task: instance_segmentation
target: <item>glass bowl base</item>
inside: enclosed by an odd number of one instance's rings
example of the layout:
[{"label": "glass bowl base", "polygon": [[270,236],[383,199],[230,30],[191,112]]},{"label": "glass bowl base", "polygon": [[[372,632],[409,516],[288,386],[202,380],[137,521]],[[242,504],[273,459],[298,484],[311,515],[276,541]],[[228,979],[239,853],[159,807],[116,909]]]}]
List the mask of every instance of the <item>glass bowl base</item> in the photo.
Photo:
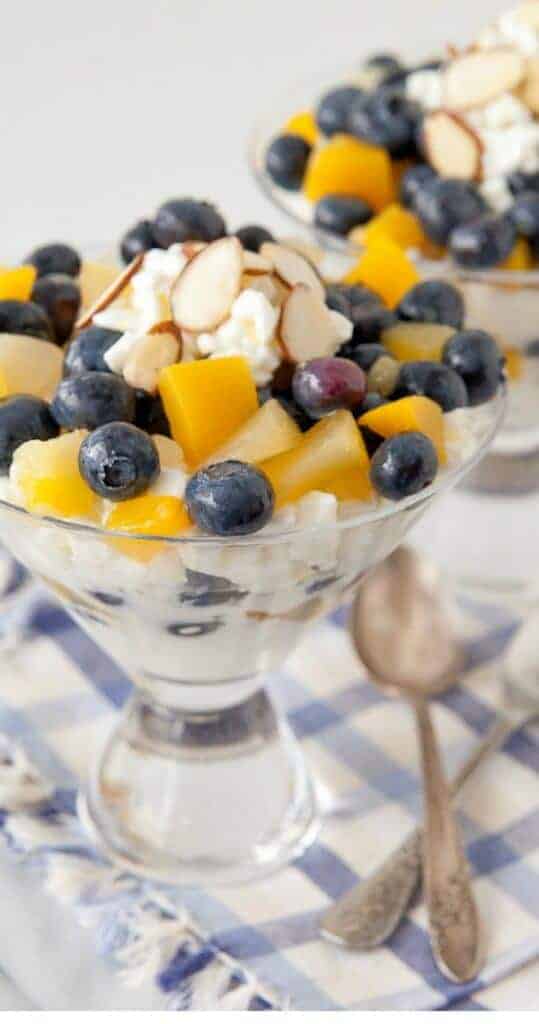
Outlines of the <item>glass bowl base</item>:
[{"label": "glass bowl base", "polygon": [[319,824],[313,788],[300,749],[286,723],[279,717],[265,692],[260,689],[241,704],[218,711],[192,713],[157,704],[144,693],[132,697],[106,746],[94,778],[78,803],[81,819],[99,849],[123,867],[135,873],[179,885],[198,886],[236,885],[269,875],[302,853],[317,835]]}]

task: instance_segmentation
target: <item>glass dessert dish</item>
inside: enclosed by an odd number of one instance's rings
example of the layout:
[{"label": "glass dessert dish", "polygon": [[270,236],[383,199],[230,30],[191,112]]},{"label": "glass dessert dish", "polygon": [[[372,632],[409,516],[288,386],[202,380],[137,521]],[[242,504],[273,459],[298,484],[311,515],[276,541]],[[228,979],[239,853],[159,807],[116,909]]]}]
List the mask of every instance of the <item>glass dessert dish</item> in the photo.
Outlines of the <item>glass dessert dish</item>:
[{"label": "glass dessert dish", "polygon": [[370,568],[389,555],[435,499],[457,483],[484,456],[504,413],[503,389],[484,409],[475,445],[459,465],[442,471],[430,487],[404,500],[357,513],[357,504],[343,504],[339,521],[300,528],[287,526],[286,509],[255,536],[241,538],[136,536],[32,514],[6,501],[0,501],[0,537],[13,554],[51,589],[76,620],[129,674],[135,689],[106,745],[82,801],[82,815],[101,846],[113,857],[134,871],[183,884],[235,883],[262,876],[299,854],[316,835],[318,819],[312,783],[295,739],[264,685],[267,674],[279,669],[312,621],[344,600]]}]

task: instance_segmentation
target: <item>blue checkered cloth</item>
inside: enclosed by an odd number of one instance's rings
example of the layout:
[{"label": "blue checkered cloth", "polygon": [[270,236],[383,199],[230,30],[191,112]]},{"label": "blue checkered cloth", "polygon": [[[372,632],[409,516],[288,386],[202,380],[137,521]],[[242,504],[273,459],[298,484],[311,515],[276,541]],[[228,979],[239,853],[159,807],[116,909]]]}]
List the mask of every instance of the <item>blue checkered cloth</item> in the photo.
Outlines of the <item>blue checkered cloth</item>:
[{"label": "blue checkered cloth", "polygon": [[[160,955],[152,959],[153,983],[164,999],[151,1003],[179,1009],[220,1008],[323,1010],[487,1008],[501,981],[520,969],[530,1009],[536,1008],[537,977],[528,966],[539,956],[539,734],[532,726],[512,736],[501,751],[492,756],[463,794],[458,815],[475,875],[475,891],[485,931],[487,964],[477,981],[456,986],[439,974],[430,952],[424,907],[418,901],[387,945],[371,953],[350,953],[332,946],[318,938],[320,912],[379,865],[421,818],[421,802],[415,734],[407,708],[371,687],[353,654],[345,632],[343,611],[316,625],[271,684],[275,697],[282,703],[316,778],[324,822],[319,838],[300,859],[269,880],[213,893],[149,886],[120,874],[91,850],[76,821],[73,796],[131,688],[119,667],[56,605],[43,594],[33,604],[28,636],[13,659],[5,660],[0,705],[0,731],[23,749],[53,788],[36,812],[39,820],[15,812],[0,814],[7,855],[35,862],[37,849],[43,883],[61,896],[60,873],[66,868],[74,913],[91,918],[101,955],[125,974],[125,945],[133,919],[143,915],[163,943]],[[468,667],[463,684],[438,700],[434,713],[449,771],[453,771],[493,723],[502,696],[495,665],[515,627],[515,623],[478,607],[467,611]],[[152,952],[151,943],[142,944],[138,929],[138,968]],[[85,882],[72,882],[76,858]],[[108,901],[101,896],[103,884],[114,894]],[[64,831],[55,839],[54,827]]]}]

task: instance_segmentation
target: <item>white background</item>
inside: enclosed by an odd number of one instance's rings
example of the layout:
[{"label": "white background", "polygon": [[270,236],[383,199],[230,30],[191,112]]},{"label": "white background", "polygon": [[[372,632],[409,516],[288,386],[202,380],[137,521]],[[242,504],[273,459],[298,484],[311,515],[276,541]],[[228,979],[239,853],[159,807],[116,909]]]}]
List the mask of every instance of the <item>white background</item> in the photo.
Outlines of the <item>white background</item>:
[{"label": "white background", "polygon": [[278,226],[277,219],[250,179],[245,162],[246,137],[254,117],[292,82],[319,69],[346,67],[373,49],[394,49],[412,56],[433,52],[449,41],[464,42],[510,0],[260,0],[14,0],[1,4],[0,111],[0,261],[21,259],[34,244],[59,238],[73,241],[115,239],[136,218],[150,214],[163,199],[187,193],[218,200],[233,227],[253,218]]}]

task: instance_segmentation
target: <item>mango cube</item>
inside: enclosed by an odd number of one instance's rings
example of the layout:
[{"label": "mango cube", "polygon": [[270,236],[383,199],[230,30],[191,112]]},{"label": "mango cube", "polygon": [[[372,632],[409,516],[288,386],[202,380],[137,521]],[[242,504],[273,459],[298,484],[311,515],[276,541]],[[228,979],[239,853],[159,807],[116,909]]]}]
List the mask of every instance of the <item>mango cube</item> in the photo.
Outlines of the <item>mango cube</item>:
[{"label": "mango cube", "polygon": [[275,490],[277,508],[296,500],[313,490],[332,491],[332,482],[350,474],[368,475],[369,460],[363,439],[351,413],[346,410],[341,410],[321,420],[306,432],[294,448],[265,460],[258,467],[268,476]]},{"label": "mango cube", "polygon": [[209,461],[216,462],[235,459],[249,463],[257,463],[290,449],[297,445],[303,436],[299,426],[276,399],[270,399],[256,411],[224,445],[211,455]]},{"label": "mango cube", "polygon": [[352,195],[364,199],[376,210],[381,210],[395,199],[395,191],[390,157],[384,149],[359,140],[347,135],[335,135],[330,141],[319,149],[314,150],[309,159],[304,179],[303,188],[308,199],[315,202],[329,193]]},{"label": "mango cube", "polygon": [[377,237],[369,244],[357,263],[343,279],[346,284],[363,284],[377,292],[390,309],[397,305],[409,289],[419,282],[420,278],[415,266],[402,249],[393,241],[384,237]]},{"label": "mango cube", "polygon": [[503,354],[505,358],[505,370],[507,377],[510,381],[516,381],[522,377],[524,370],[524,358],[521,351],[513,347],[508,347],[503,349]]},{"label": "mango cube", "polygon": [[409,396],[376,408],[362,415],[357,422],[362,426],[367,427],[377,434],[385,439],[410,431],[418,431],[430,438],[436,450],[440,464],[444,464],[446,460],[443,413],[439,405],[427,397],[421,396]]},{"label": "mango cube", "polygon": [[[188,530],[192,525],[183,501],[175,497],[147,494],[136,498],[117,503],[112,509],[105,522],[106,529],[144,536],[159,536],[163,537],[176,536]],[[124,554],[142,563],[149,562],[166,548],[165,541],[132,541],[127,538],[111,538],[110,543]]]},{"label": "mango cube", "polygon": [[395,359],[401,362],[414,361],[441,361],[443,348],[450,337],[455,334],[455,328],[438,324],[406,322],[399,322],[382,333],[381,341]]},{"label": "mango cube", "polygon": [[523,237],[519,237],[516,241],[514,246],[511,252],[504,262],[499,265],[499,269],[518,271],[524,271],[530,269],[533,265],[533,256],[531,246],[527,239]]},{"label": "mango cube", "polygon": [[195,466],[204,461],[227,441],[258,409],[258,399],[255,383],[248,362],[241,356],[226,357],[174,364],[160,371],[158,386],[174,440],[180,445],[190,466]]},{"label": "mango cube", "polygon": [[284,133],[296,134],[303,138],[308,144],[313,145],[317,140],[319,132],[313,113],[308,110],[304,110],[298,112],[290,117],[283,128]]},{"label": "mango cube", "polygon": [[398,203],[392,203],[371,220],[364,229],[364,238],[367,245],[377,238],[387,238],[405,250],[410,249],[422,250],[426,237],[418,219],[414,214]]},{"label": "mango cube", "polygon": [[24,265],[13,269],[0,268],[0,301],[8,300],[29,301],[37,275],[36,269],[30,265]]},{"label": "mango cube", "polygon": [[15,452],[10,473],[10,477],[16,487],[26,510],[42,515],[52,515],[64,518],[89,519],[95,521],[100,518],[101,500],[88,486],[79,471],[78,459],[80,446],[87,432],[83,430],[78,430],[47,441],[32,440],[21,445]]}]

